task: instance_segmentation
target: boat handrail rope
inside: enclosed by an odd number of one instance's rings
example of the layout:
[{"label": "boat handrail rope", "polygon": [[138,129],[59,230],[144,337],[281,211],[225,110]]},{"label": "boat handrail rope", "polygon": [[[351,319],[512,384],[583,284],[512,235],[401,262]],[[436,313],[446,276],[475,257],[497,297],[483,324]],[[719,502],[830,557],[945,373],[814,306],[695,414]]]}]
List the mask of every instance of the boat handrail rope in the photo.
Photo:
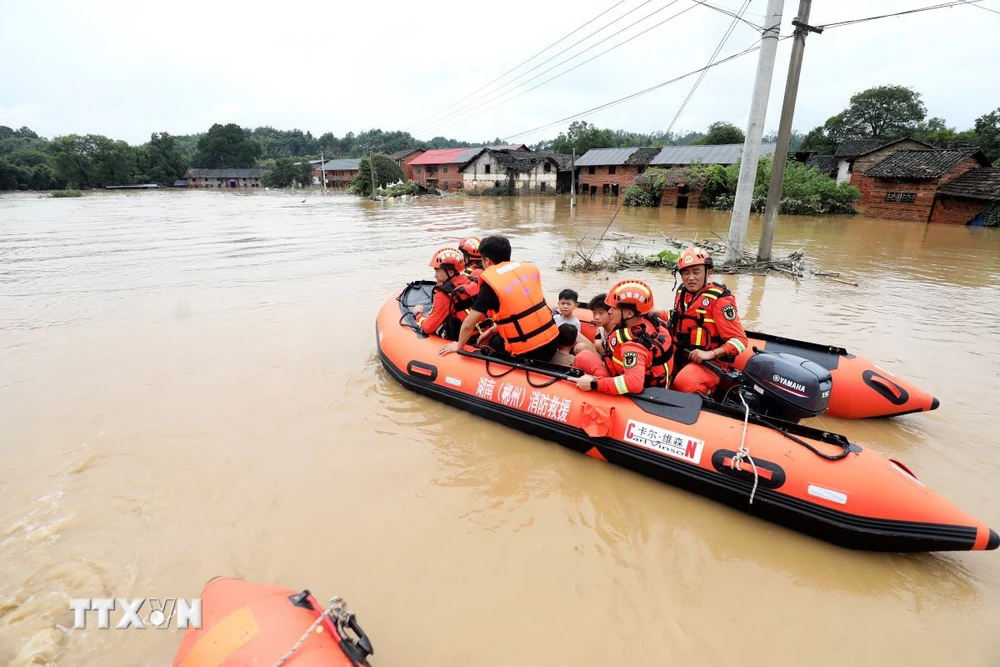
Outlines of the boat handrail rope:
[{"label": "boat handrail rope", "polygon": [[738,471],[742,471],[742,463],[744,459],[748,460],[753,469],[754,479],[753,487],[750,494],[749,500],[749,504],[752,505],[758,485],[759,479],[758,469],[747,447],[745,446],[750,412],[749,407],[741,392],[737,392],[744,406],[745,412],[742,435],[740,445],[738,450],[731,460],[730,464],[731,468]]},{"label": "boat handrail rope", "polygon": [[328,616],[333,620],[342,640],[354,644],[367,654],[371,654],[370,646],[364,633],[360,631],[360,636],[356,638],[351,636],[348,632],[348,627],[357,628],[354,612],[347,608],[346,601],[340,596],[333,597],[323,611],[306,630],[295,644],[275,663],[273,667],[282,667],[304,643],[323,621]]}]

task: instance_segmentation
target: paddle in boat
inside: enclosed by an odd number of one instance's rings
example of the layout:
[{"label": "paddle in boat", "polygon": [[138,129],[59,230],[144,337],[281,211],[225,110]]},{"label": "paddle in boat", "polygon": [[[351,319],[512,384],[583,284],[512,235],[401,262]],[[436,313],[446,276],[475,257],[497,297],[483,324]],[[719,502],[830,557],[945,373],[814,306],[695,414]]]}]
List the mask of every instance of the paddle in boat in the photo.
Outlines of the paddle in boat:
[{"label": "paddle in boat", "polygon": [[647,389],[640,395],[613,396],[580,390],[571,381],[580,371],[551,364],[521,361],[468,346],[456,354],[438,355],[444,340],[423,334],[415,324],[412,311],[417,304],[429,307],[434,283],[427,281],[412,282],[382,305],[376,320],[377,349],[384,368],[404,387],[503,424],[741,509],[756,516],[842,546],[873,551],[911,552],[997,549],[1000,535],[929,488],[904,465],[844,436],[810,428],[798,422],[826,411],[835,381],[829,368],[771,343],[745,360],[742,371],[722,372],[724,400],[716,401],[667,389]]},{"label": "paddle in boat", "polygon": [[373,654],[371,643],[359,625],[353,612],[347,609],[342,599],[335,597],[325,609],[308,590],[299,591],[227,577],[215,577],[207,583],[202,592],[202,628],[187,627],[173,662],[173,667],[241,667],[253,665],[284,665],[291,667],[370,667],[367,657]]}]

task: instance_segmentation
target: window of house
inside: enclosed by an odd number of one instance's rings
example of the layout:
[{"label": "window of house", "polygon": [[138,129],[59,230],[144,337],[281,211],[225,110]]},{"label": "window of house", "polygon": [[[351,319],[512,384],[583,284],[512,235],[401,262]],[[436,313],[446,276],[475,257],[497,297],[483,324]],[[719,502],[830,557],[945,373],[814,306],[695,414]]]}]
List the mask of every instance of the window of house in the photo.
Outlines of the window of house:
[{"label": "window of house", "polygon": [[588,174],[592,174],[591,175],[596,173],[596,167],[594,166],[590,166],[588,169]]},{"label": "window of house", "polygon": [[885,202],[900,203],[915,203],[916,192],[890,191],[886,193]]},{"label": "window of house", "polygon": [[612,175],[616,174],[616,166],[609,166],[608,169],[608,175]]},{"label": "window of house", "polygon": [[550,173],[551,171],[551,163],[546,162],[543,167],[543,171],[546,173]]},{"label": "window of house", "polygon": [[545,193],[547,189],[546,186],[548,185],[544,182],[543,181],[540,185],[540,191],[541,193]]},{"label": "window of house", "polygon": [[449,168],[446,164],[443,168],[443,172],[446,173],[450,172],[449,171]]},{"label": "window of house", "polygon": [[602,189],[602,194],[605,195],[609,194],[610,190],[610,184],[606,183],[604,183]]},{"label": "window of house", "polygon": [[490,164],[486,164],[484,168],[484,173],[486,174],[490,174],[491,172],[491,166]]}]

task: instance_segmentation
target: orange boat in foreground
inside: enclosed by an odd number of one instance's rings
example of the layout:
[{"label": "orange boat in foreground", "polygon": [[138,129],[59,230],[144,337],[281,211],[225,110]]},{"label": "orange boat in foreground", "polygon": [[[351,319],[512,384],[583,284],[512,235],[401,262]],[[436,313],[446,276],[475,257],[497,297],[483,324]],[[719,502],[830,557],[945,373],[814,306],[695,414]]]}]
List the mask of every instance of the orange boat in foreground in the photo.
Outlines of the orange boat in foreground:
[{"label": "orange boat in foreground", "polygon": [[[418,331],[411,311],[416,304],[430,305],[433,282],[413,282],[382,306],[376,320],[376,337],[380,358],[387,371],[405,387],[470,412],[741,509],[749,513],[845,547],[877,551],[908,552],[997,549],[1000,535],[928,488],[907,467],[841,435],[815,430],[772,414],[795,414],[793,404],[766,414],[666,389],[647,389],[640,395],[615,396],[579,390],[570,380],[574,371],[565,367],[533,362],[528,365],[471,348],[444,356],[437,354],[444,341]],[[772,362],[814,378],[819,391],[829,387],[830,373],[806,360],[764,353],[757,364],[765,367]],[[802,402],[798,415],[810,407]]]},{"label": "orange boat in foreground", "polygon": [[202,592],[202,628],[187,628],[173,662],[173,667],[236,667],[283,664],[289,667],[370,667],[367,657],[373,653],[370,642],[352,614],[337,597],[325,609],[308,590],[299,591],[227,577],[216,577],[208,582]]}]

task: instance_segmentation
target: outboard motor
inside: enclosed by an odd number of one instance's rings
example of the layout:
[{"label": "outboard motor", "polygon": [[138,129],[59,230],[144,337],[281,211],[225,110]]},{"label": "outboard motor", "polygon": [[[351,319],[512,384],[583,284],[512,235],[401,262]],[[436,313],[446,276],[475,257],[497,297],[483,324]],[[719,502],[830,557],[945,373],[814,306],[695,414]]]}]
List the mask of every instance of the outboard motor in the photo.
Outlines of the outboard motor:
[{"label": "outboard motor", "polygon": [[727,401],[742,406],[738,396],[733,396],[732,392],[740,392],[752,412],[791,422],[818,416],[828,408],[833,379],[830,371],[810,360],[787,353],[773,353],[754,350],[756,354],[748,360],[742,372],[742,376],[727,394]]}]

